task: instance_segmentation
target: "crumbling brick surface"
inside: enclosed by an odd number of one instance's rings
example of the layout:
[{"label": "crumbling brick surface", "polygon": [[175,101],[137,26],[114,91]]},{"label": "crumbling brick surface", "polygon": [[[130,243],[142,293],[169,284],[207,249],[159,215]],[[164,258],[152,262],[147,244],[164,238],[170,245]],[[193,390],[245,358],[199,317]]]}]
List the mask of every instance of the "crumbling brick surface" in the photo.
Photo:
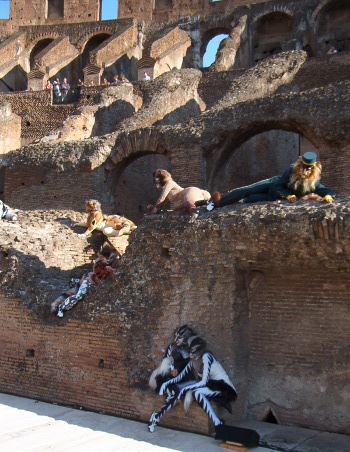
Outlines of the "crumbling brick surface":
[{"label": "crumbling brick surface", "polygon": [[[20,212],[19,223],[0,222],[0,226],[5,245],[1,251],[1,327],[5,333],[2,340],[1,390],[56,402],[67,403],[123,416],[145,420],[161,401],[147,389],[148,376],[158,363],[175,327],[188,322],[203,336],[237,385],[240,395],[231,418],[223,413],[227,420],[235,421],[244,417],[262,420],[271,408],[279,423],[348,433],[347,421],[349,385],[343,377],[349,370],[350,363],[344,340],[350,325],[346,313],[348,308],[349,226],[350,211],[348,201],[340,201],[332,205],[305,203],[294,206],[282,203],[231,206],[208,213],[203,211],[195,224],[189,224],[187,215],[169,213],[148,217],[130,237],[130,243],[119,263],[117,272],[92,289],[86,298],[60,320],[48,311],[47,303],[64,280],[81,271],[86,264],[85,244],[69,226],[72,218],[79,218],[80,214],[72,212]],[[163,422],[184,429],[187,418],[180,407]],[[186,427],[198,431],[207,431],[206,417],[202,413]]]}]

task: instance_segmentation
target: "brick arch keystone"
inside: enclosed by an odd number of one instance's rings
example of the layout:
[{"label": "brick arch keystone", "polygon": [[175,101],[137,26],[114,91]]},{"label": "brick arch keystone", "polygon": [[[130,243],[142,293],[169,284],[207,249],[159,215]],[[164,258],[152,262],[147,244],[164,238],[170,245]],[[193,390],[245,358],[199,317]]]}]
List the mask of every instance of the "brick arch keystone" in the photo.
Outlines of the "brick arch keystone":
[{"label": "brick arch keystone", "polygon": [[280,13],[284,14],[293,18],[294,16],[294,12],[286,8],[280,8],[276,7],[269,10],[265,10],[262,12],[257,14],[253,19],[251,23],[251,25],[256,25],[257,22],[264,17],[270,14],[276,13]]},{"label": "brick arch keystone", "polygon": [[82,53],[88,41],[95,36],[97,36],[101,34],[108,34],[111,36],[116,33],[115,32],[115,28],[111,26],[103,26],[99,27],[96,27],[91,30],[90,28],[87,34],[86,32],[85,34],[80,36],[77,40],[77,47],[80,53]]},{"label": "brick arch keystone", "polygon": [[314,24],[319,14],[323,9],[326,5],[334,2],[334,0],[324,0],[316,7],[311,16],[310,23],[313,24]]},{"label": "brick arch keystone", "polygon": [[49,32],[51,33],[43,33],[39,35],[37,35],[32,39],[30,41],[26,47],[26,49],[30,55],[36,45],[37,44],[41,41],[48,39],[52,39],[53,41],[60,37],[61,37],[61,35],[57,33],[53,33]]},{"label": "brick arch keystone", "polygon": [[121,136],[119,136],[117,142],[110,155],[110,159],[114,165],[118,165],[124,161],[129,160],[134,156],[139,156],[148,153],[164,154],[168,151],[160,142],[160,135],[154,130],[146,129],[144,130],[138,130],[131,132],[126,132]]}]

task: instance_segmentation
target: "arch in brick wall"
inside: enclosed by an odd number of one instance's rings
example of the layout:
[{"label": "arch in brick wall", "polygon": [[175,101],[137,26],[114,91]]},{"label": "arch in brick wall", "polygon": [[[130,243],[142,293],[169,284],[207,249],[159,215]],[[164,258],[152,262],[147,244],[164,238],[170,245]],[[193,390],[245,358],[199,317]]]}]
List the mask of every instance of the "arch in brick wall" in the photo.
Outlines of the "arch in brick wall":
[{"label": "arch in brick wall", "polygon": [[61,36],[57,33],[48,32],[46,33],[41,33],[32,38],[26,47],[26,51],[27,49],[29,56],[35,48],[40,42],[45,41],[50,41],[52,42]]},{"label": "arch in brick wall", "polygon": [[54,39],[44,37],[36,42],[36,43],[32,48],[30,52],[29,60],[30,62],[30,70],[33,70],[36,66],[36,62],[35,60],[38,55],[43,51],[53,42],[54,42]]},{"label": "arch in brick wall", "polygon": [[310,23],[315,35],[315,39],[316,55],[325,55],[332,46],[339,52],[340,51],[350,50],[350,33],[348,25],[350,13],[350,0],[325,0],[316,8],[312,15]]},{"label": "arch in brick wall", "polygon": [[145,129],[143,130],[137,130],[132,132],[128,132],[118,137],[116,144],[112,150],[107,163],[107,169],[112,170],[110,169],[118,167],[121,172],[130,162],[143,155],[152,153],[167,155],[167,150],[163,144],[161,144],[158,132],[152,129]]},{"label": "arch in brick wall", "polygon": [[282,51],[285,43],[290,40],[292,36],[294,15],[290,11],[282,10],[274,10],[256,17],[251,25],[252,35],[252,52],[251,50],[253,64],[255,64],[267,57],[273,55]]},{"label": "arch in brick wall", "polygon": [[157,132],[152,129],[146,129],[123,134],[119,136],[108,160],[105,165],[105,169],[108,171],[106,179],[106,191],[110,197],[110,209],[131,218],[133,221],[138,222],[145,212],[146,206],[151,202],[156,200],[159,195],[152,182],[152,174],[156,169],[161,167],[171,171],[171,162],[169,158],[169,154],[164,145],[160,142],[160,138]]},{"label": "arch in brick wall", "polygon": [[86,45],[94,36],[101,34],[106,34],[110,36],[112,36],[115,32],[115,27],[104,25],[102,21],[101,25],[96,26],[91,28],[90,27],[76,39],[77,44],[77,48],[81,54],[84,50]]},{"label": "arch in brick wall", "polygon": [[[299,124],[294,123],[283,122],[283,124],[276,121],[268,122],[264,122],[256,122],[248,129],[245,127],[238,129],[225,138],[225,142],[217,151],[213,151],[207,158],[206,165],[209,170],[207,174],[208,183],[210,190],[217,189],[217,185],[216,181],[222,170],[228,162],[235,154],[242,145],[251,139],[265,132],[279,131],[282,132],[291,132],[304,138],[307,143],[309,143],[311,148],[319,148],[321,144],[321,138],[316,135],[315,133]],[[261,175],[260,179],[273,176],[274,174],[270,176]],[[295,160],[298,155],[297,153],[292,160]],[[253,183],[251,182],[245,182],[244,185],[247,183]]]}]

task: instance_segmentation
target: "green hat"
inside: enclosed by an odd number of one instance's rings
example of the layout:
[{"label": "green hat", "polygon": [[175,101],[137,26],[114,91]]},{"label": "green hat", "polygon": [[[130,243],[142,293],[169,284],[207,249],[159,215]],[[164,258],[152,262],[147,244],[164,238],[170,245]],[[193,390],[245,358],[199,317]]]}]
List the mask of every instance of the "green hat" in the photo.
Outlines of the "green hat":
[{"label": "green hat", "polygon": [[310,151],[303,154],[305,155],[302,156],[302,160],[305,165],[310,165],[310,166],[314,165],[317,161],[317,154],[313,152]]}]

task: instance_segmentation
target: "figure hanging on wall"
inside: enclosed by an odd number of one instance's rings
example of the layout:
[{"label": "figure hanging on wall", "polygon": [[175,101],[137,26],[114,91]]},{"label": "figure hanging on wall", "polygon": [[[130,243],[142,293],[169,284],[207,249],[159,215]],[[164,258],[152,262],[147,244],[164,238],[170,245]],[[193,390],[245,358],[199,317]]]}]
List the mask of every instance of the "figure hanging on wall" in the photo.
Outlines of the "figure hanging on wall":
[{"label": "figure hanging on wall", "polygon": [[17,212],[19,211],[16,209],[12,209],[7,205],[0,200],[0,220],[15,221],[19,220],[18,219]]},{"label": "figure hanging on wall", "polygon": [[88,199],[85,204],[85,208],[88,213],[87,222],[79,222],[75,224],[75,226],[88,227],[85,233],[78,235],[84,238],[90,235],[94,230],[98,230],[108,237],[120,237],[123,235],[128,235],[138,227],[130,220],[122,216],[116,215],[104,215],[101,209],[101,205],[99,201],[92,199]]},{"label": "figure hanging on wall", "polygon": [[169,172],[163,169],[158,169],[153,174],[154,183],[158,189],[162,190],[162,193],[154,205],[150,204],[147,208],[147,214],[155,214],[169,201],[173,209],[178,211],[185,210],[191,215],[190,222],[194,221],[198,216],[198,212],[197,208],[199,205],[206,204],[210,199],[210,194],[208,191],[195,187],[183,188],[176,183]]},{"label": "figure hanging on wall", "polygon": [[309,200],[323,201],[329,203],[333,202],[336,195],[334,191],[325,187],[320,182],[322,169],[322,165],[317,159],[316,153],[309,151],[302,156],[293,164],[280,176],[275,176],[269,179],[263,180],[248,186],[240,187],[232,190],[222,195],[218,192],[213,193],[211,202],[207,205],[207,210],[211,210],[215,207],[221,207],[243,200],[243,202],[251,203],[261,201],[267,201],[286,200],[290,203],[294,203],[299,199],[304,201]]},{"label": "figure hanging on wall", "polygon": [[177,328],[174,333],[175,341],[168,346],[163,359],[161,365],[153,371],[149,380],[149,387],[159,393],[161,387],[164,382],[178,376],[188,363],[190,359],[189,356],[189,343],[196,335],[193,329],[186,324]]},{"label": "figure hanging on wall", "polygon": [[50,309],[53,314],[55,311],[57,316],[62,318],[64,316],[64,312],[71,309],[86,296],[92,286],[93,285],[99,282],[109,274],[115,272],[111,265],[111,262],[103,258],[99,258],[94,262],[93,270],[79,279],[73,278],[70,282],[70,288],[62,293],[62,294],[51,303]]},{"label": "figure hanging on wall", "polygon": [[[190,360],[184,369],[178,376],[173,378],[162,384],[160,391],[160,396],[170,392],[163,407],[158,411],[151,414],[148,428],[150,432],[154,432],[154,428],[160,421],[164,414],[173,408],[180,400],[185,399],[184,404],[185,410],[189,407],[192,397],[196,400],[201,407],[208,415],[216,428],[224,423],[216,414],[210,402],[215,401],[220,403],[231,412],[230,402],[235,400],[237,396],[236,389],[223,368],[211,352],[207,350],[206,342],[201,338],[197,336],[191,342],[189,350]],[[184,382],[184,379],[192,372],[195,376],[195,380]]]}]

